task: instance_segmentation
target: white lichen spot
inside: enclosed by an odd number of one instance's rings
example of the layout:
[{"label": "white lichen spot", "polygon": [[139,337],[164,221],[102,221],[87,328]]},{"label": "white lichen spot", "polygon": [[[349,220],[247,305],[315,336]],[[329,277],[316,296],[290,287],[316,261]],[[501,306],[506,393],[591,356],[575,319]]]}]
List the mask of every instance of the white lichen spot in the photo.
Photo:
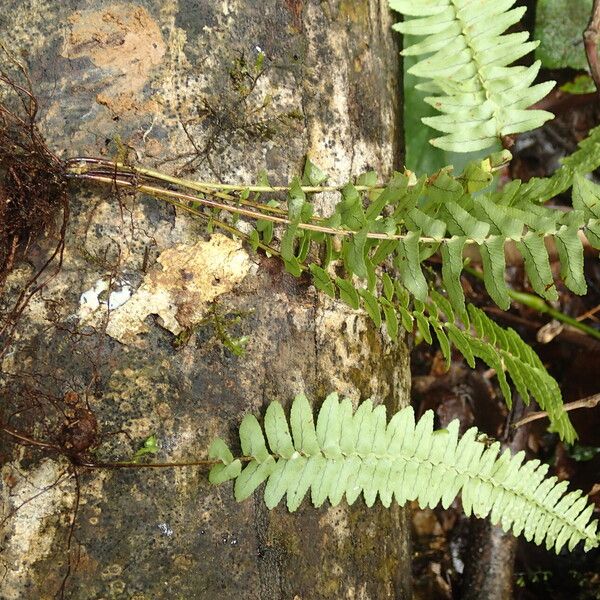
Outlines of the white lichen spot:
[{"label": "white lichen spot", "polygon": [[163,533],[163,535],[170,537],[172,536],[174,532],[172,528],[166,522],[164,523],[159,523],[158,526],[159,530]]},{"label": "white lichen spot", "polygon": [[132,290],[129,284],[124,284],[120,290],[114,291],[110,293],[108,301],[108,306],[109,310],[114,310],[118,308],[124,304],[132,295]]},{"label": "white lichen spot", "polygon": [[84,321],[100,307],[100,302],[99,298],[102,293],[108,289],[108,282],[99,279],[91,288],[81,294],[79,302],[79,318]]},{"label": "white lichen spot", "polygon": [[65,465],[49,459],[45,459],[23,474],[16,463],[7,463],[2,470],[2,481],[16,480],[11,486],[3,484],[0,502],[2,508],[0,514],[9,515],[0,532],[4,541],[2,552],[4,570],[2,582],[2,600],[17,600],[27,597],[31,597],[27,587],[31,585],[32,566],[37,562],[47,557],[52,552],[55,535],[59,526],[59,515],[66,514],[73,508],[74,500],[73,480],[65,474]]},{"label": "white lichen spot", "polygon": [[117,309],[127,301],[132,296],[132,290],[129,282],[123,282],[117,283],[116,287],[108,296],[108,300],[102,299],[102,295],[109,289],[110,282],[102,279],[96,281],[94,285],[89,289],[81,294],[79,302],[79,308],[78,317],[82,322],[86,321],[101,307],[107,308],[111,311]]}]

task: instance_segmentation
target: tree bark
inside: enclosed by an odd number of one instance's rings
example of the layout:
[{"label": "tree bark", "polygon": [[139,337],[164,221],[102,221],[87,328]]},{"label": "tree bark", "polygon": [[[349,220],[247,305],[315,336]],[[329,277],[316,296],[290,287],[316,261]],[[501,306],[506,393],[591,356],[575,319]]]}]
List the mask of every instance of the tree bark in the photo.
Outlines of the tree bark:
[{"label": "tree bark", "polygon": [[[161,448],[154,461],[190,460],[205,456],[210,441],[218,435],[237,445],[237,427],[245,413],[261,414],[271,399],[287,403],[302,391],[318,405],[330,390],[357,399],[369,397],[395,411],[409,402],[408,350],[404,340],[392,344],[362,313],[320,296],[308,282],[285,274],[277,260],[258,255],[155,199],[124,196],[84,186],[72,189],[70,222],[63,268],[29,304],[2,367],[3,403],[18,406],[24,389],[35,391],[36,407],[23,422],[40,438],[54,436],[40,427],[53,400],[85,403],[99,424],[101,436],[94,460],[127,459],[154,433]],[[195,0],[149,0],[136,2],[7,0],[0,14],[1,39],[27,62],[41,104],[40,126],[50,145],[59,155],[128,155],[130,160],[191,178],[251,183],[265,167],[272,183],[283,184],[300,172],[306,153],[338,184],[371,167],[388,177],[399,159],[398,53],[385,0],[267,0],[263,2]],[[67,461],[43,450],[2,439],[4,529],[0,597],[53,599],[71,563],[63,594],[67,598],[271,599],[410,598],[410,570],[407,520],[403,509],[366,508],[361,498],[355,505],[314,509],[307,499],[294,515],[281,506],[268,512],[260,494],[236,505],[230,485],[211,487],[202,468],[77,470],[80,490]],[[42,259],[48,241],[41,240],[7,283],[9,297]],[[229,338],[248,337],[244,356],[237,356],[226,347]],[[79,505],[69,552],[69,530],[77,500]],[[322,211],[331,206],[332,198],[319,199]]]}]

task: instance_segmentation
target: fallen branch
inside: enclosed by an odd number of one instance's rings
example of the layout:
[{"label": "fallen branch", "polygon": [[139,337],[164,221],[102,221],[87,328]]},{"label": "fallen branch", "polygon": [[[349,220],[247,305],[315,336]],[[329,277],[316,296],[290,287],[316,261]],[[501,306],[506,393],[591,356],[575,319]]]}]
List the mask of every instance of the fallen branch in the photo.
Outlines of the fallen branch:
[{"label": "fallen branch", "polygon": [[[569,411],[584,408],[594,408],[600,404],[600,392],[584,399],[564,404],[564,410]],[[530,422],[544,418],[548,416],[547,411],[538,411],[530,414],[513,424],[514,429],[520,427]]]}]

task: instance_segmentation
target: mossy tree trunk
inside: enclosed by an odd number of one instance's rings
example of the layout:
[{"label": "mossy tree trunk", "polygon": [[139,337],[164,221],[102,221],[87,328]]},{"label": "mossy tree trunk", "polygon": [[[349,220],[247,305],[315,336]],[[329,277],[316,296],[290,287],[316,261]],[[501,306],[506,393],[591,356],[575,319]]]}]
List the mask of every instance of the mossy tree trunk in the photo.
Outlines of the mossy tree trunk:
[{"label": "mossy tree trunk", "polygon": [[[29,304],[2,367],[4,405],[30,407],[15,422],[40,439],[60,439],[55,429],[41,427],[58,405],[70,423],[79,406],[91,411],[99,426],[99,447],[91,460],[128,459],[152,433],[161,445],[155,461],[188,460],[204,456],[210,440],[217,435],[235,442],[235,429],[246,412],[260,414],[271,399],[288,402],[301,391],[318,403],[333,389],[354,399],[372,397],[394,411],[409,401],[408,351],[404,341],[392,343],[359,312],[319,296],[307,281],[286,275],[276,259],[259,256],[155,199],[118,195],[95,187],[72,187],[71,217],[62,269]],[[184,177],[250,183],[264,167],[273,183],[284,183],[301,170],[306,153],[338,183],[371,167],[388,177],[399,157],[398,53],[385,0],[223,0],[140,0],[136,2],[7,0],[0,15],[1,39],[27,62],[41,104],[40,126],[50,145],[61,156],[85,155],[122,156]],[[210,487],[201,468],[139,470],[78,468],[79,506],[68,553],[69,527],[78,498],[73,470],[65,459],[39,448],[10,443],[2,437],[4,522],[0,595],[7,600],[54,597],[70,564],[64,595],[68,598],[270,599],[359,598],[374,600],[409,597],[408,525],[402,509],[365,508],[361,498],[353,507],[312,509],[307,499],[295,515],[280,507],[269,513],[259,495],[236,505],[230,486]],[[50,240],[40,240],[9,281],[6,302],[44,258]],[[227,345],[247,336],[244,355],[238,357]],[[318,200],[326,211],[330,197]]]}]

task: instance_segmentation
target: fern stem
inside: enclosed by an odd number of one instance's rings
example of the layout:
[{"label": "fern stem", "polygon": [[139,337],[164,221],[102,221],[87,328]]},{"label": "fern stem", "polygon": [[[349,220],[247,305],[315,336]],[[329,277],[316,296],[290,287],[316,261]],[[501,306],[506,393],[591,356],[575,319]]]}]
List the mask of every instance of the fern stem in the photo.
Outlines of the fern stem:
[{"label": "fern stem", "polygon": [[[185,202],[199,203],[203,205],[256,220],[268,221],[285,226],[292,225],[285,210],[256,203],[220,192],[224,188],[237,191],[277,192],[291,190],[290,186],[246,186],[204,182],[195,182],[170,176],[151,169],[132,167],[119,163],[110,162],[94,158],[75,158],[67,162],[67,173],[71,178],[95,181],[99,183],[131,188],[163,200],[175,198]],[[118,179],[119,175],[126,176],[135,174],[146,175],[154,179],[183,187],[230,202],[234,202],[237,206],[177,191],[140,183],[132,179]],[[326,220],[321,217],[312,217],[311,221],[297,223],[296,228],[337,236],[348,237],[356,235],[357,231],[326,226],[318,223]],[[390,234],[374,232],[367,232],[366,239],[383,240],[405,240],[408,234]],[[304,186],[300,189],[306,192],[339,192],[344,186]],[[450,238],[419,235],[419,244],[447,244]],[[380,191],[386,189],[379,184],[375,186],[354,186],[357,191]],[[112,170],[99,173],[93,171],[86,162],[82,165],[83,160],[93,164]],[[481,240],[466,237],[465,245],[481,245]],[[510,238],[514,241],[522,241],[526,234],[516,238]],[[545,232],[543,237],[552,237],[553,233]],[[429,180],[434,181],[436,176],[432,176]],[[274,254],[272,248],[267,250]]]},{"label": "fern stem", "polygon": [[[143,175],[166,182],[198,191],[246,191],[260,193],[290,192],[291,186],[275,186],[228,184],[213,182],[194,181],[171,176],[150,168],[134,167],[118,162],[111,162],[101,159],[82,157],[78,157],[68,161],[68,171],[74,174],[84,174],[92,169],[89,165],[103,165],[115,171],[122,171]],[[343,189],[344,185],[336,186],[301,186],[302,191],[309,193],[339,192]],[[384,189],[384,184],[378,184],[374,186],[360,185],[355,186],[356,191],[371,191]]]},{"label": "fern stem", "polygon": [[152,196],[164,201],[193,215],[202,219],[208,223],[212,223],[219,228],[230,233],[235,236],[250,244],[252,243],[267,252],[272,256],[281,257],[280,253],[272,247],[259,241],[251,241],[249,236],[230,224],[207,215],[187,205],[166,197],[162,198],[158,196]]},{"label": "fern stem", "polygon": [[[178,461],[155,463],[140,463],[128,461],[86,462],[78,462],[77,466],[85,468],[96,469],[107,469],[128,468],[132,469],[155,468],[177,468],[198,466],[205,467],[211,467],[218,464],[222,464],[220,460],[206,459],[200,459],[191,461]],[[242,462],[250,462],[254,459],[251,457],[243,456],[236,459]]]},{"label": "fern stem", "polygon": [[[135,190],[160,199],[174,199],[201,204],[208,207],[226,211],[233,214],[238,214],[252,219],[269,221],[282,225],[290,225],[291,221],[286,218],[262,213],[249,209],[233,206],[212,200],[144,184],[138,184],[133,181],[119,179],[113,176],[89,174],[77,174],[76,178],[83,179],[109,185],[114,185]],[[339,229],[310,223],[297,223],[298,228],[327,234],[347,237],[355,235],[357,231]],[[406,239],[407,235],[403,234],[388,235],[384,233],[368,232],[367,239],[392,240]],[[422,236],[418,239],[422,243],[443,243],[445,239]],[[475,243],[475,240],[468,239],[465,243]]]}]

